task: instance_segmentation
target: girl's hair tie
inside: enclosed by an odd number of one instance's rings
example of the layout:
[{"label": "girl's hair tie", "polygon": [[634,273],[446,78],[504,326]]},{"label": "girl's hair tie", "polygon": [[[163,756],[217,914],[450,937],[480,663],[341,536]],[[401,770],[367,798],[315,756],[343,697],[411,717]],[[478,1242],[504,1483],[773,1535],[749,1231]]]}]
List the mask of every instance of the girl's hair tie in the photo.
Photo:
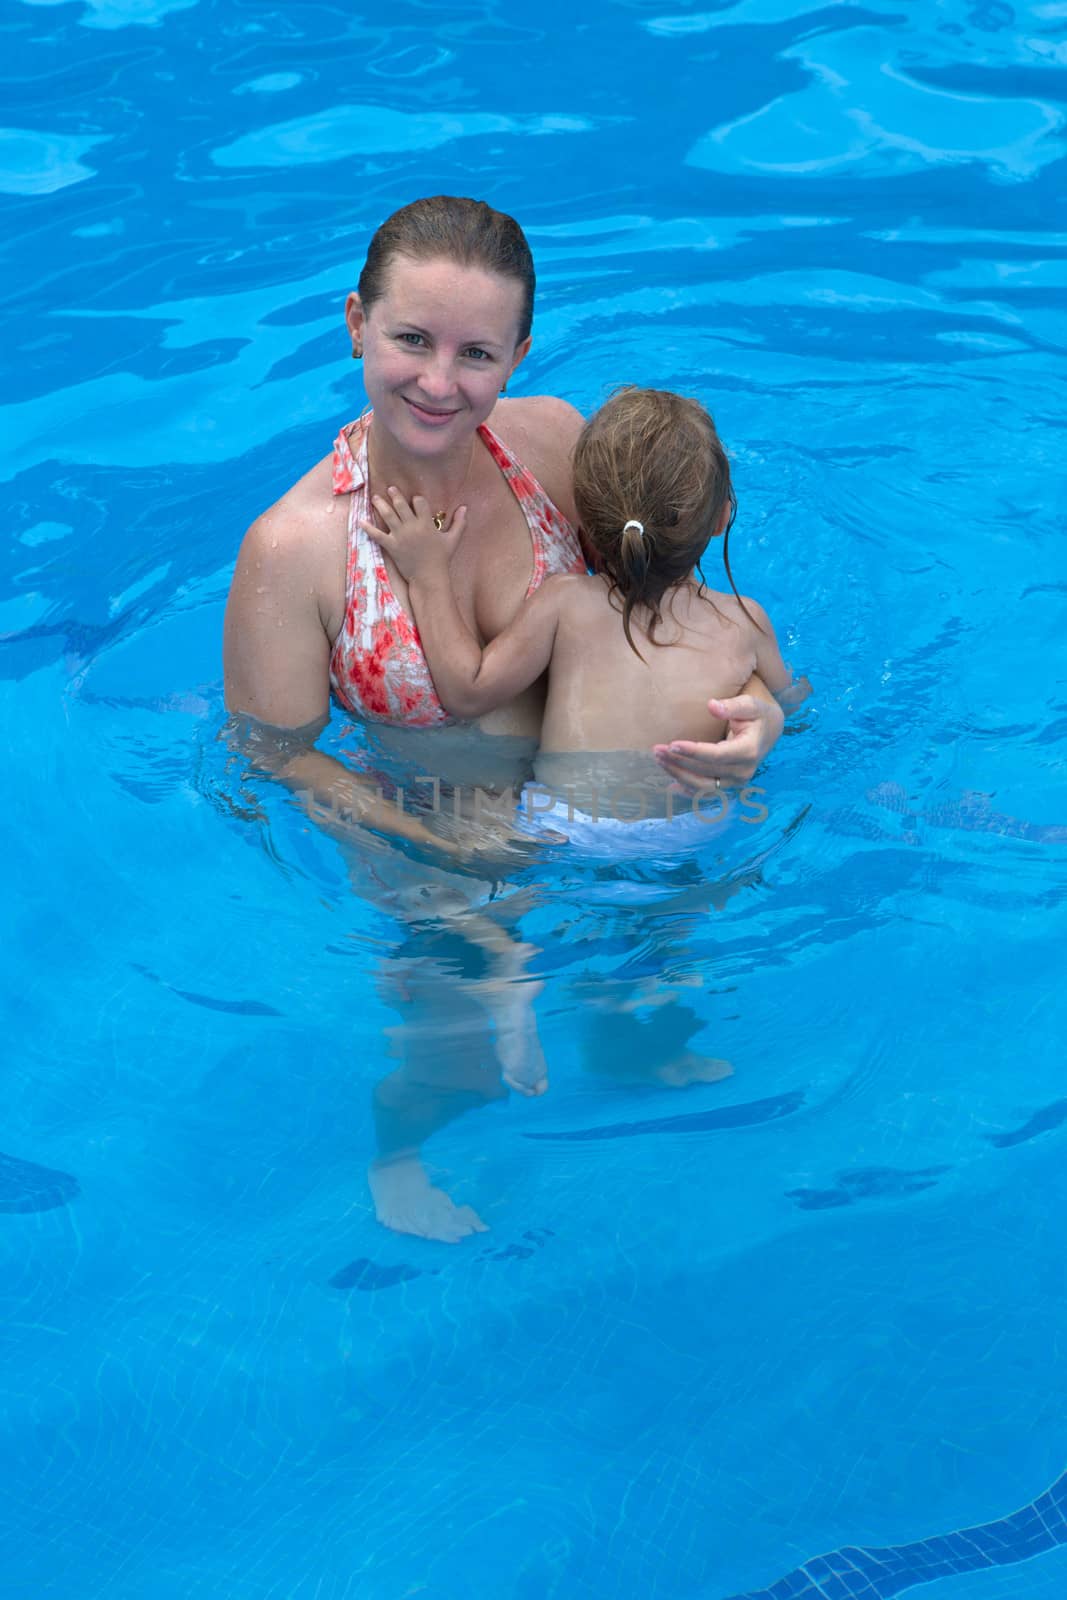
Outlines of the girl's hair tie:
[{"label": "girl's hair tie", "polygon": [[622,532],[624,536],[630,529],[635,529],[639,535],[643,538],[645,537],[645,529],[643,523],[636,519],[630,519],[624,525]]}]

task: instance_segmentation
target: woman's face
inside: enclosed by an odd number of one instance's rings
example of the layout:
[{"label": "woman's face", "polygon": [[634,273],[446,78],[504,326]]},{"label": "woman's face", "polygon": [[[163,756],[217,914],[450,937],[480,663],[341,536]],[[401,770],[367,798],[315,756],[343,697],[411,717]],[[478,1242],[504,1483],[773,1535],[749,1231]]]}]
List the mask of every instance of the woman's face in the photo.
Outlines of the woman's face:
[{"label": "woman's face", "polygon": [[384,426],[403,448],[420,457],[445,455],[489,417],[501,388],[527,352],[531,340],[516,343],[523,291],[521,283],[478,268],[461,266],[447,259],[418,261],[397,254],[388,265],[383,296],[365,313],[357,294],[349,295],[345,316],[355,346],[362,344],[365,388],[375,413],[376,425]]}]

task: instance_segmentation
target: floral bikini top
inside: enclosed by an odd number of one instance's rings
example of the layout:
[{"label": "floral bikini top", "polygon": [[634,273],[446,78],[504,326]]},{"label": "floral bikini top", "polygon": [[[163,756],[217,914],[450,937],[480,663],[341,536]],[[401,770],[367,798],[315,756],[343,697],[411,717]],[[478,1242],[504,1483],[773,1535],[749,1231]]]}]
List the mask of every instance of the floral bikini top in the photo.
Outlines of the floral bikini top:
[{"label": "floral bikini top", "polygon": [[[330,659],[330,680],[333,693],[347,709],[363,719],[412,726],[444,725],[454,722],[438,700],[416,626],[395,596],[379,546],[360,528],[360,520],[371,520],[367,459],[370,415],[338,434],[333,455],[333,494],[349,494],[345,616]],[[519,503],[529,527],[533,551],[533,573],[526,595],[532,594],[550,574],[586,571],[576,532],[531,473],[485,424],[477,430]]]}]

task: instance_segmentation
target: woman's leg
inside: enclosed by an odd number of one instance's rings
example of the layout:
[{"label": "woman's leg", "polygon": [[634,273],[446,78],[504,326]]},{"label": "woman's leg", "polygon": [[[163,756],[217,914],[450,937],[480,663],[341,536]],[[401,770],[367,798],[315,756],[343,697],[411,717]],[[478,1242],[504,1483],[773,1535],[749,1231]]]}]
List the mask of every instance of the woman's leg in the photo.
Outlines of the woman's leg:
[{"label": "woman's leg", "polygon": [[526,962],[534,951],[485,911],[459,907],[447,891],[436,894],[438,915],[412,926],[399,951],[382,966],[382,993],[402,1019],[388,1034],[398,1066],[374,1088],[373,1107],[378,1149],[368,1173],[378,1221],[395,1230],[452,1243],[486,1226],[470,1206],[456,1206],[444,1191],[431,1184],[419,1154],[425,1141],[462,1114],[507,1097],[505,1082],[526,1094],[540,1094],[548,1083],[532,1002],[540,986],[525,977]]}]

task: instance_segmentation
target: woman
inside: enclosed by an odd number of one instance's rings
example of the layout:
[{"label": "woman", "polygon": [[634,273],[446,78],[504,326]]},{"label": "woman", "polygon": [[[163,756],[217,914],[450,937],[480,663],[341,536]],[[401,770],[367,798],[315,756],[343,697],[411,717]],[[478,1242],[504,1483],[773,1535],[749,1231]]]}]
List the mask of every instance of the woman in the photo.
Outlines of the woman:
[{"label": "woman", "polygon": [[[385,831],[436,839],[379,796],[374,785],[313,745],[328,716],[330,695],[374,729],[378,744],[457,789],[520,787],[539,733],[544,686],[536,685],[471,728],[454,724],[437,701],[399,573],[358,525],[371,518],[370,485],[427,497],[443,529],[464,505],[467,525],[451,565],[458,602],[473,633],[486,643],[507,625],[523,600],[550,573],[584,569],[572,497],[570,457],[582,418],[567,402],[547,397],[500,399],[529,349],[535,271],[519,225],[481,202],[438,196],[395,212],[373,236],[357,293],[346,300],[346,322],[373,412],[341,432],[332,451],[251,526],[240,551],[225,620],[226,705],[253,724],[259,761],[334,817],[348,815]],[[482,1224],[430,1185],[414,1151],[423,1136],[468,1106],[499,1094],[499,1071],[465,1048],[454,1069],[441,1059],[442,1038],[460,1033],[439,1016],[459,999],[432,976],[450,965],[426,954],[448,937],[489,956],[489,971],[467,986],[465,1003],[481,1005],[490,1018],[498,1062],[511,1085],[536,1094],[545,1082],[530,1006],[535,986],[515,981],[526,949],[482,911],[468,910],[457,890],[439,883],[402,980],[405,995],[418,991],[421,1022],[402,1040],[406,1062],[375,1094],[382,1155],[370,1173],[379,1219],[405,1231],[454,1240]],[[781,730],[782,712],[756,679],[729,704],[731,737],[717,745],[692,744],[658,751],[662,766],[695,792],[708,783],[746,782]]]}]

